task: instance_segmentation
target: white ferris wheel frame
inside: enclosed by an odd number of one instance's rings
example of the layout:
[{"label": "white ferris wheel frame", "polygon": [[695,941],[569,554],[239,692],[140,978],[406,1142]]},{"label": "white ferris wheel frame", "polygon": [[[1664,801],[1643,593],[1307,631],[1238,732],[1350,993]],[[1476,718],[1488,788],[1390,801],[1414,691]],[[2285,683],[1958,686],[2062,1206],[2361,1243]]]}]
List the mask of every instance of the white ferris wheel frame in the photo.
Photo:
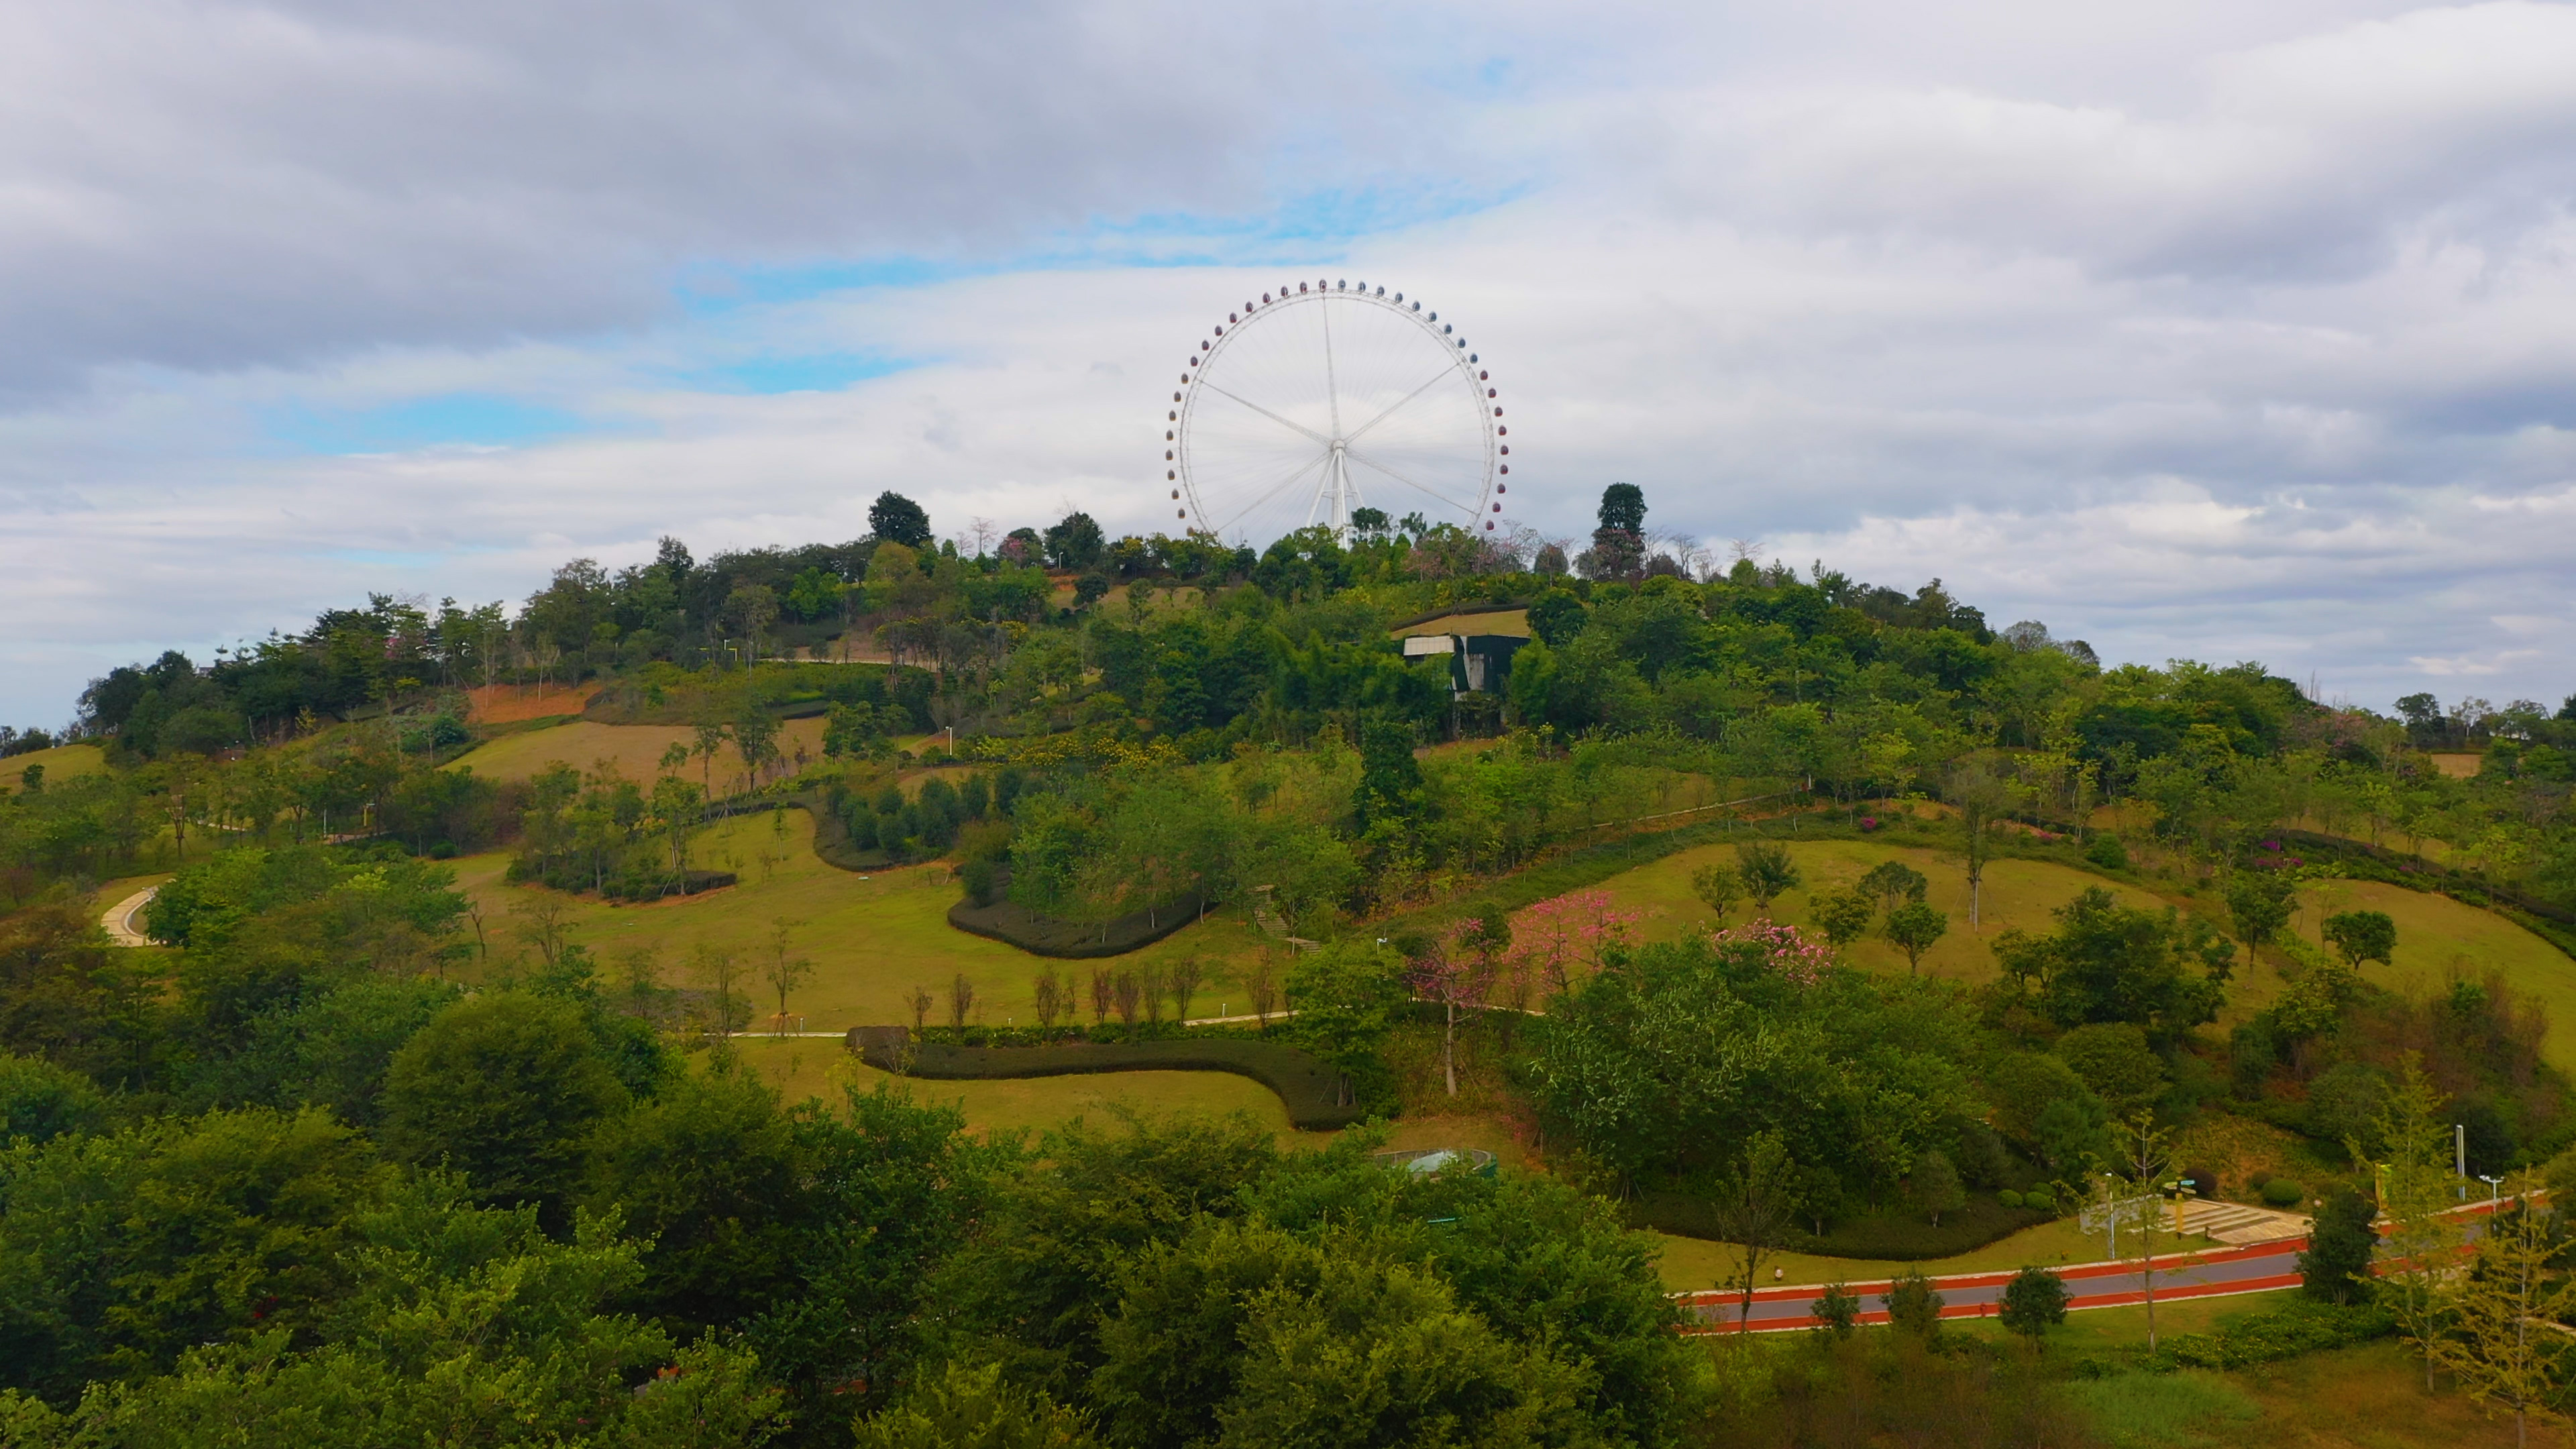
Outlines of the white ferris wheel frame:
[{"label": "white ferris wheel frame", "polygon": [[[1316,477],[1306,526],[1322,524],[1347,538],[1352,511],[1368,502],[1352,472],[1353,463],[1461,514],[1471,531],[1481,519],[1485,531],[1493,531],[1499,475],[1509,471],[1498,455],[1509,452],[1498,391],[1463,337],[1420,302],[1381,286],[1319,281],[1290,293],[1285,285],[1229,315],[1204,351],[1194,350],[1171,409],[1167,478],[1189,531],[1217,538],[1251,512],[1311,473]],[[1320,315],[1328,402],[1334,435],[1328,437],[1202,379],[1206,370],[1240,334],[1283,309],[1328,301],[1370,304],[1412,323],[1449,352],[1449,363],[1395,403],[1345,433],[1340,413],[1327,311]],[[1230,519],[1212,519],[1191,468],[1192,421],[1206,392],[1265,417],[1316,445],[1316,451]],[[1475,500],[1467,502],[1409,479],[1352,446],[1381,422],[1451,379],[1467,389],[1481,417],[1482,456]]]}]

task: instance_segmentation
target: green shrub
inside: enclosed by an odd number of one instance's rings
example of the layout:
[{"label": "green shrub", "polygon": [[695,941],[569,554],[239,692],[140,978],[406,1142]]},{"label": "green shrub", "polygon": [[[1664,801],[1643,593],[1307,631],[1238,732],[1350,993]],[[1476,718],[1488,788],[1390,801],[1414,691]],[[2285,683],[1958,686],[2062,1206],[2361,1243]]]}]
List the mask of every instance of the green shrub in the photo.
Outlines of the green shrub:
[{"label": "green shrub", "polygon": [[2115,835],[2103,834],[2095,838],[2085,849],[2083,858],[2100,869],[2122,871],[2129,869],[2129,860],[2123,844]]},{"label": "green shrub", "polygon": [[2173,1335],[2161,1341],[2158,1360],[2183,1368],[2232,1369],[2365,1342],[2394,1332],[2393,1321],[2384,1309],[2372,1305],[2343,1306],[2296,1298],[2268,1311],[2227,1317],[2212,1332]]},{"label": "green shrub", "polygon": [[2208,1442],[2197,1430],[2222,1421],[2245,1421],[2259,1417],[2259,1407],[2234,1386],[2212,1374],[2197,1372],[2171,1373],[2132,1372],[2070,1384],[2063,1391],[2072,1405],[2091,1419],[2101,1438],[2118,1445],[2177,1444]]},{"label": "green shrub", "polygon": [[2302,1184],[2288,1178],[2275,1177],[2267,1180],[2260,1189],[2261,1198],[2267,1205],[2277,1208],[2288,1208],[2296,1205],[2306,1196]]},{"label": "green shrub", "polygon": [[2021,1194],[2021,1206],[2028,1211],[2046,1214],[2053,1217],[2057,1214],[2058,1208],[2053,1194],[2047,1184],[2039,1184]]},{"label": "green shrub", "polygon": [[1998,1202],[2007,1209],[2021,1209],[2025,1203],[2024,1195],[2012,1189],[2007,1188],[1999,1191],[1996,1195]]}]

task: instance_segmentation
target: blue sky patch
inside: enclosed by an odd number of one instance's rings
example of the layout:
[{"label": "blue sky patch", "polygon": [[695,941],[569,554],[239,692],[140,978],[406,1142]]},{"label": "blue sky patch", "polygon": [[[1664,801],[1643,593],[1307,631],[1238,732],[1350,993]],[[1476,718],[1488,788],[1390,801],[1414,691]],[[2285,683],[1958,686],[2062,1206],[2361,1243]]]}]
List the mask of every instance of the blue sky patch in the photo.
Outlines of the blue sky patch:
[{"label": "blue sky patch", "polygon": [[856,382],[890,375],[924,364],[919,360],[863,354],[764,357],[678,373],[676,380],[707,391],[762,395],[836,391]]},{"label": "blue sky patch", "polygon": [[[1470,215],[1517,201],[1532,189],[1528,183],[1484,190],[1424,182],[1315,190],[1290,198],[1261,213],[1214,215],[1183,211],[1146,214],[1126,219],[1098,218],[1017,252],[974,261],[897,257],[776,267],[728,267],[710,263],[687,269],[674,284],[679,304],[694,316],[718,315],[748,306],[786,304],[840,292],[880,288],[917,288],[974,277],[1036,271],[1200,267],[1325,265],[1343,260],[1350,242]],[[883,374],[858,372],[845,380]]]},{"label": "blue sky patch", "polygon": [[302,451],[321,454],[393,453],[438,446],[518,446],[589,428],[585,420],[570,412],[493,395],[468,393],[443,395],[361,409],[320,408],[298,403],[267,409],[262,416],[262,431],[272,439]]}]

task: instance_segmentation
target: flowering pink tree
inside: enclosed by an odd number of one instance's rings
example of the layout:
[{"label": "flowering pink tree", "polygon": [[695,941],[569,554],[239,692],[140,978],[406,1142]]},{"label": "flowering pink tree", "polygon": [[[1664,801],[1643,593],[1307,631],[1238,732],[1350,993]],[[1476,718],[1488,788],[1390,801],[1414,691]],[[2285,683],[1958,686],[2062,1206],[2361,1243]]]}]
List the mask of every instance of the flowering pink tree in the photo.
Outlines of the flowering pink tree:
[{"label": "flowering pink tree", "polygon": [[1510,926],[1498,914],[1487,919],[1457,921],[1407,962],[1406,977],[1414,998],[1434,1002],[1444,1007],[1444,1075],[1448,1095],[1456,1096],[1455,1033],[1459,1008],[1483,1005],[1497,977],[1511,936]]},{"label": "flowering pink tree", "polygon": [[1558,994],[1570,988],[1572,971],[1578,964],[1598,971],[1605,952],[1628,944],[1632,927],[1645,918],[1645,912],[1620,908],[1608,892],[1597,889],[1570,893],[1528,906],[1512,918],[1511,927],[1521,961],[1548,981]]},{"label": "flowering pink tree", "polygon": [[1796,926],[1758,918],[1744,927],[1721,929],[1712,933],[1712,944],[1722,951],[1730,947],[1747,948],[1757,953],[1767,968],[1803,987],[1815,985],[1835,958],[1829,945],[1808,940]]}]

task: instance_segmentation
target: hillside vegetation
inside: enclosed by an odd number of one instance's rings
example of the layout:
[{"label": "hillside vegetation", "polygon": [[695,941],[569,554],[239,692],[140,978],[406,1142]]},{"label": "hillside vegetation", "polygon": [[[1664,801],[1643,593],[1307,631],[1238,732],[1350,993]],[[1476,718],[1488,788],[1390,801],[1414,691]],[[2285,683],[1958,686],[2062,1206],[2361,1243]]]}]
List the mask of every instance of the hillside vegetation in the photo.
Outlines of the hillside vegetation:
[{"label": "hillside vegetation", "polygon": [[[2328,708],[2257,664],[2109,664],[2032,620],[1999,629],[1935,580],[1907,591],[1656,543],[1639,490],[1614,484],[1581,550],[1377,515],[1244,548],[1201,537],[1107,539],[1089,517],[940,541],[916,503],[887,493],[854,543],[565,566],[517,607],[371,599],[203,666],[174,652],[94,681],[72,730],[1,736],[0,1434],[34,1444],[257,1442],[946,1445],[1803,1443],[1827,1403],[1942,1443],[2073,1442],[2236,1405],[2151,1342],[2098,1333],[2057,1359],[1928,1326],[1751,1350],[1677,1338],[1662,1289],[1919,1263],[2031,1264],[2036,1302],[2086,1200],[2192,1191],[2318,1214],[2309,1305],[2230,1332],[2288,1355],[2395,1331],[2461,1387],[2563,1382],[2475,1325],[2567,1318],[2557,1217],[2516,1208],[2472,1246],[2445,1225],[2455,1136],[2471,1173],[2575,1188],[2576,703]],[[1398,648],[1401,621],[1485,606],[1530,637],[1489,692]],[[1301,1122],[1379,1124],[1302,1134],[1259,1082],[1214,1072],[1028,1077],[1050,1063],[1291,1062]],[[1058,960],[952,927],[960,901],[1038,923],[1023,939],[1111,953]],[[899,1081],[814,1035],[865,1026],[882,1063],[994,1072],[994,1080]],[[1492,1150],[1501,1170],[1398,1171],[1370,1156],[1389,1147]],[[98,913],[151,880],[147,947],[109,945]],[[2375,1203],[2410,1250],[2383,1285],[2367,1272]]]}]

